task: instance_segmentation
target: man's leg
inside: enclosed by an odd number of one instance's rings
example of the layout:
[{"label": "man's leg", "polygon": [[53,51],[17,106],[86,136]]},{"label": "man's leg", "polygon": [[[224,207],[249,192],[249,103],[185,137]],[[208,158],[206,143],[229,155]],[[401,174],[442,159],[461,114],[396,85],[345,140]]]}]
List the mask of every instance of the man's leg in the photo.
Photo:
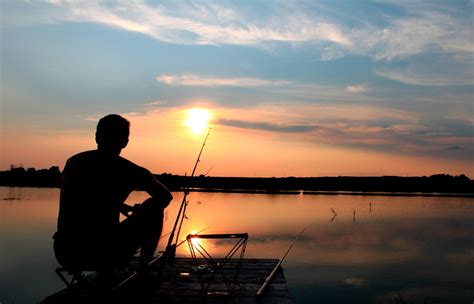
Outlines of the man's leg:
[{"label": "man's leg", "polygon": [[130,259],[140,246],[141,250],[139,268],[145,268],[152,259],[158,244],[162,230],[163,222],[163,213],[164,211],[151,197],[142,203],[133,214],[120,223],[120,228],[121,242],[123,243],[122,258],[129,262]]},{"label": "man's leg", "polygon": [[144,228],[142,231],[140,261],[140,267],[146,267],[153,258],[155,252],[162,232],[163,224],[164,210],[156,206],[152,206],[153,203],[148,203],[148,205],[146,200],[142,205],[144,213],[142,218],[143,220]]}]

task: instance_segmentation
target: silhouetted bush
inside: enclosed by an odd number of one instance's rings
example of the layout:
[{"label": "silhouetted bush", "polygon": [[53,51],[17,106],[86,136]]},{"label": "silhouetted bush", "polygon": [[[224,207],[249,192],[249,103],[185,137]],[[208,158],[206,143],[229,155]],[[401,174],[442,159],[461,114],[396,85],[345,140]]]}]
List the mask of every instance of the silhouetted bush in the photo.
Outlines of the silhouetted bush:
[{"label": "silhouetted bush", "polygon": [[61,172],[58,166],[53,166],[48,169],[41,169],[37,170],[34,168],[29,168],[26,170],[22,167],[17,167],[11,166],[10,170],[0,172],[0,185],[5,186],[17,186],[40,187],[59,187],[61,178]]}]

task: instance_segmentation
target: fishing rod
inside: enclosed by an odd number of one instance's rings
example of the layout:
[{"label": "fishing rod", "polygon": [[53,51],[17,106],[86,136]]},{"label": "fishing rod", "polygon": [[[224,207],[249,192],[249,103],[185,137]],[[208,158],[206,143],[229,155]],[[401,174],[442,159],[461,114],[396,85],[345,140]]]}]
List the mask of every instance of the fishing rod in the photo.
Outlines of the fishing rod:
[{"label": "fishing rod", "polygon": [[[189,182],[188,185],[184,190],[184,194],[177,217],[172,230],[169,237],[168,242],[165,253],[166,260],[170,261],[174,259],[176,252],[177,244],[179,240],[179,236],[184,218],[186,217],[186,209],[188,204],[187,200],[187,196],[189,193]],[[200,158],[205,145],[211,130],[210,128],[204,140],[193,168],[192,173],[189,179],[190,181],[194,175],[199,162],[200,162]],[[178,231],[175,237],[175,234],[177,227]]]},{"label": "fishing rod", "polygon": [[272,271],[265,280],[261,287],[260,288],[255,295],[259,296],[263,295],[263,294],[270,283],[276,272],[281,264],[296,242],[301,236],[306,229],[306,227],[301,230],[301,231],[293,241],[285,253],[275,266]]}]

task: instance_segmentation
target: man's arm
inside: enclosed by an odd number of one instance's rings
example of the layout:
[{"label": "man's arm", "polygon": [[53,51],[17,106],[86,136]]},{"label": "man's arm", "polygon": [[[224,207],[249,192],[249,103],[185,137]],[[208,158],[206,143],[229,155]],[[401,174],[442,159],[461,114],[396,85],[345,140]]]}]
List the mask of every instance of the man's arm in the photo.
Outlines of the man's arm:
[{"label": "man's arm", "polygon": [[160,182],[154,178],[150,171],[144,169],[144,175],[145,177],[143,187],[146,192],[151,196],[154,201],[160,205],[163,209],[167,207],[171,201],[172,201],[173,197],[169,190]]}]

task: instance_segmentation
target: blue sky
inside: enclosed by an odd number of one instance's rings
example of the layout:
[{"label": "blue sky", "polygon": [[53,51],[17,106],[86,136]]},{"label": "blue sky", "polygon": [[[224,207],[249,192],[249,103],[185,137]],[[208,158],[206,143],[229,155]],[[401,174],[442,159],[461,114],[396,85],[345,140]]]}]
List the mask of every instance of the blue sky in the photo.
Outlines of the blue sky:
[{"label": "blue sky", "polygon": [[[311,146],[302,158],[309,162],[311,148],[316,155],[319,149],[342,149],[351,165],[360,162],[361,158],[351,158],[354,153],[376,153],[380,164],[350,169],[338,168],[308,171],[296,168],[293,173],[302,175],[381,174],[473,173],[473,104],[474,64],[473,1],[148,1],[7,1],[1,2],[1,95],[2,169],[14,164],[44,166],[56,164],[74,150],[56,143],[60,138],[84,135],[93,128],[98,117],[113,111],[139,119],[198,105],[215,109],[213,127],[233,130],[236,139],[258,133],[270,140],[265,143],[290,149]],[[39,160],[20,150],[40,151],[43,147],[30,138],[52,139],[57,140],[49,145],[57,151]],[[388,164],[390,157],[407,158],[413,169],[398,171]],[[238,175],[283,175],[281,171],[256,171]],[[418,168],[414,165],[424,160],[428,163]],[[296,151],[287,161],[299,157]],[[87,148],[85,143],[73,147]],[[181,170],[169,166],[170,171]]]}]

